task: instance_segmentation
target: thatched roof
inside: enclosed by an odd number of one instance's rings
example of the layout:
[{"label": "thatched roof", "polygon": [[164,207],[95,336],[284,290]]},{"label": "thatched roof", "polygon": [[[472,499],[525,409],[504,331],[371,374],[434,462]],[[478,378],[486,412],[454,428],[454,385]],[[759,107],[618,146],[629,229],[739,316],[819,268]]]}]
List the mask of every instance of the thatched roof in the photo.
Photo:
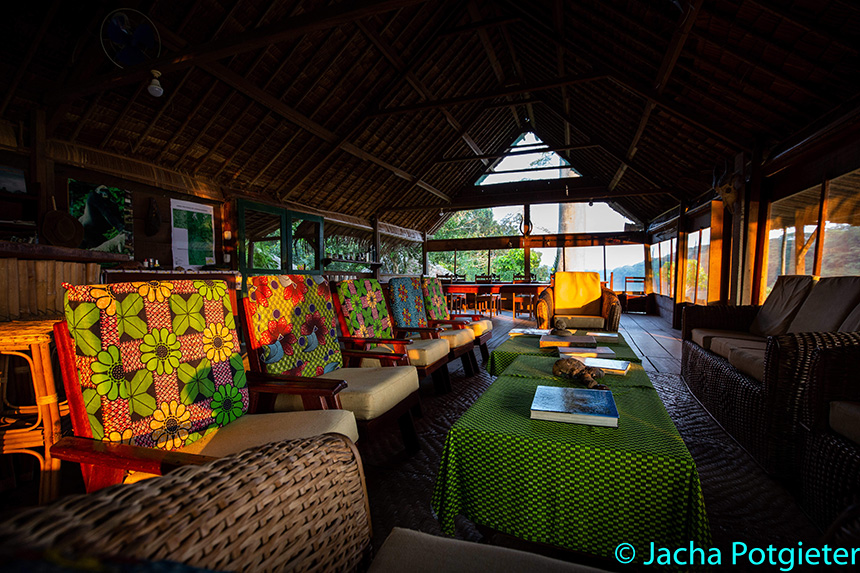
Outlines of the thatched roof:
[{"label": "thatched roof", "polygon": [[[99,41],[102,21],[113,6],[103,2],[18,2],[2,20],[2,119],[29,130],[32,109],[45,108],[49,142],[73,155],[106,155],[155,166],[195,186],[277,201],[289,201],[365,219],[375,216],[399,226],[428,232],[440,221],[440,208],[471,195],[469,188],[493,160],[522,132],[532,130],[587,177],[563,193],[571,198],[606,198],[644,222],[709,190],[714,168],[759,144],[766,154],[827,117],[856,105],[860,53],[860,8],[852,0],[503,0],[257,1],[131,2],[157,25],[162,44],[161,55],[141,65],[118,70],[105,56]],[[160,71],[165,94],[157,99],[147,93],[150,67]],[[429,210],[402,209],[428,205]]]}]

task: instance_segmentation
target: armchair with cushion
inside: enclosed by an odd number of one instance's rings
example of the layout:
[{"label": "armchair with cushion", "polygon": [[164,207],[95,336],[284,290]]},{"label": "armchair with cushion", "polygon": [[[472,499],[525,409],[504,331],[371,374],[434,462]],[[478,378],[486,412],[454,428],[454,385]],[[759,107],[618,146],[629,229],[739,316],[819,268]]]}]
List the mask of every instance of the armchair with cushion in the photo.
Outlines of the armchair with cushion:
[{"label": "armchair with cushion", "polygon": [[[419,445],[411,410],[420,411],[418,374],[416,368],[408,363],[407,355],[389,351],[341,349],[338,341],[334,302],[327,280],[320,276],[298,275],[255,276],[250,282],[244,308],[250,367],[253,371],[316,377],[322,379],[344,380],[347,386],[339,395],[343,408],[354,412],[361,435],[396,420],[407,450],[417,450]],[[293,397],[282,395],[275,398],[273,406],[275,411],[291,411],[300,409],[301,403]],[[370,367],[346,367],[350,360],[359,362],[365,359],[374,359],[390,366]]]},{"label": "armchair with cushion", "polygon": [[[75,436],[83,438],[57,449],[57,458],[81,463],[88,492],[126,480],[148,477],[180,453],[219,457],[275,440],[310,436],[327,432],[340,432],[356,440],[358,435],[353,413],[340,409],[337,393],[346,385],[339,379],[322,380],[285,376],[263,376],[246,372],[239,350],[233,310],[225,281],[153,281],[102,285],[66,285],[65,320],[54,325],[55,338]],[[310,410],[285,414],[245,415],[255,395],[289,393]],[[138,472],[130,477],[125,470]]]},{"label": "armchair with cushion", "polygon": [[816,349],[853,348],[853,352],[860,352],[860,277],[828,277],[816,281],[810,276],[780,276],[762,306],[689,306],[684,309],[682,335],[682,376],[692,392],[716,419],[769,473],[793,483],[798,479],[802,413],[814,374],[812,367]]},{"label": "armchair with cushion", "polygon": [[568,329],[596,329],[617,332],[619,327],[621,312],[621,306],[617,296],[612,290],[601,285],[599,274],[595,272],[555,272],[553,279],[553,284],[540,293],[536,306],[537,328],[545,329],[554,327],[556,319],[563,319]]},{"label": "armchair with cushion", "polygon": [[[438,393],[451,388],[447,366],[449,359],[449,347],[446,340],[440,339],[439,332],[443,329],[438,327],[416,326],[410,331],[402,329],[392,318],[381,286],[376,279],[367,278],[341,281],[334,288],[334,301],[341,330],[345,336],[340,337],[348,348],[403,354],[408,354],[408,363],[417,368],[419,379],[432,375]],[[378,366],[380,361],[373,359],[364,359],[360,366]]]},{"label": "armchair with cushion", "polygon": [[489,573],[502,570],[514,573],[544,572],[597,573],[596,569],[517,550],[457,540],[394,527],[371,564],[370,510],[361,459],[354,445],[341,435],[329,435],[272,443],[200,465],[182,467],[162,477],[120,488],[109,488],[93,494],[67,497],[49,506],[23,510],[0,522],[0,563],[15,570],[43,570],[39,567],[74,560],[74,565],[86,565],[88,570],[133,570],[136,565],[147,571],[176,570],[175,564],[218,571],[352,571],[369,569],[372,573],[411,572]]},{"label": "armchair with cushion", "polygon": [[[479,346],[484,362],[489,359],[487,344],[492,335],[493,322],[478,314],[451,314],[445,304],[444,290],[440,281],[434,277],[420,277],[423,300],[427,323],[431,326],[448,326],[439,335],[449,341],[452,351],[468,347],[468,341]],[[463,364],[466,375],[470,376],[479,370],[470,346],[464,355]],[[467,358],[470,365],[467,369]]]}]

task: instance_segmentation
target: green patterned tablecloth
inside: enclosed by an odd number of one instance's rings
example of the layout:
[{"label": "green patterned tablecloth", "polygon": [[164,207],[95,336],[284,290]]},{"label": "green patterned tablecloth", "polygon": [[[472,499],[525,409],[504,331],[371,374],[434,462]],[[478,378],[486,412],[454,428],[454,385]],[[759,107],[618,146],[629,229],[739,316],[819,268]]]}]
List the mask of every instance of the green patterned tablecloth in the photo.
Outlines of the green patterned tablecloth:
[{"label": "green patterned tablecloth", "polygon": [[[531,335],[520,335],[512,337],[497,347],[491,354],[486,369],[492,376],[500,376],[514,361],[519,355],[528,355],[558,357],[557,349],[553,347],[540,349],[539,342],[540,337]],[[610,348],[616,352],[616,359],[639,363],[641,361],[619,332],[619,344],[598,344]],[[586,330],[576,331],[576,334],[585,334]]]},{"label": "green patterned tablecloth", "polygon": [[477,523],[519,538],[611,558],[618,543],[631,543],[636,549],[638,563],[649,555],[651,541],[671,549],[689,545],[691,539],[698,547],[709,548],[712,541],[696,466],[641,365],[634,364],[626,376],[607,376],[605,382],[612,390],[620,416],[618,429],[530,419],[530,407],[537,385],[565,386],[565,382],[550,375],[554,357],[519,356],[452,427],[447,436],[431,504],[445,533],[453,534],[455,516],[462,515]]}]

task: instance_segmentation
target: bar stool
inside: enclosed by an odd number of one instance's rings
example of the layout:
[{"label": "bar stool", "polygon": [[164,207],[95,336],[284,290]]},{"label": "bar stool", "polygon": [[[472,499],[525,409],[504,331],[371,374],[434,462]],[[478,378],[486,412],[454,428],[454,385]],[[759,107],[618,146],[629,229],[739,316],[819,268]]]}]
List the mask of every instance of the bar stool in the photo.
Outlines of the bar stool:
[{"label": "bar stool", "polygon": [[54,320],[0,322],[0,355],[21,357],[29,364],[36,405],[14,405],[7,400],[8,365],[10,360],[6,358],[6,370],[0,378],[0,393],[2,397],[2,416],[0,420],[0,441],[2,454],[23,453],[32,455],[40,461],[40,476],[39,503],[46,503],[56,498],[58,493],[60,460],[51,457],[50,447],[60,438],[61,430],[60,417],[69,413],[68,402],[59,403],[50,358],[50,347]]},{"label": "bar stool", "polygon": [[[489,312],[491,318],[494,312],[498,314],[501,308],[501,293],[490,293],[488,294],[476,294],[476,306],[478,312],[485,311]],[[500,282],[500,276],[493,274],[486,275],[476,275],[476,284],[490,284]]]},{"label": "bar stool", "polygon": [[[516,318],[519,313],[527,313],[530,319],[534,318],[534,309],[535,295],[531,294],[517,293],[513,293],[513,310],[514,318]],[[536,279],[535,275],[531,273],[530,277],[526,277],[525,274],[515,274],[513,277],[513,283],[534,283]]]}]

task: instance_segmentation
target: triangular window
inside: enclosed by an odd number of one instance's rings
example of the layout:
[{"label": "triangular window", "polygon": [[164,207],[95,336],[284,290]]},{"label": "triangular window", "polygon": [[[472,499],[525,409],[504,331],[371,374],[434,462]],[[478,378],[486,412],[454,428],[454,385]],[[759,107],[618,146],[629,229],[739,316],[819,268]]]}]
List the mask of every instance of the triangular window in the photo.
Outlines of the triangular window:
[{"label": "triangular window", "polygon": [[581,176],[578,172],[570,166],[569,162],[552,150],[532,132],[525,132],[516,139],[506,151],[503,157],[499,158],[492,163],[485,174],[481,176],[475,184],[479,185],[534,180],[554,179]]}]

